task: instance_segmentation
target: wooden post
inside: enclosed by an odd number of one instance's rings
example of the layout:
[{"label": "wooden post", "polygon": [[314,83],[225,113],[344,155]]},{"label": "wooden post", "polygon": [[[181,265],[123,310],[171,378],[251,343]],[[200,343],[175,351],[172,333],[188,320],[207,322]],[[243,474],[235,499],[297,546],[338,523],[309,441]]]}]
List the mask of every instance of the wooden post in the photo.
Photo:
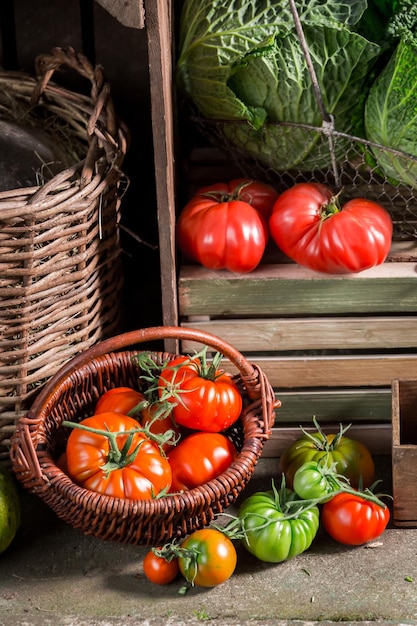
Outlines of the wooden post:
[{"label": "wooden post", "polygon": [[[176,217],[175,212],[175,180],[174,157],[173,106],[172,64],[173,26],[171,4],[168,0],[145,0],[145,20],[148,42],[149,65],[155,172],[160,254],[161,287],[162,291],[162,317],[164,325],[178,325],[177,286],[176,263],[175,230]],[[166,340],[164,349],[175,354],[178,350],[177,340]]]}]

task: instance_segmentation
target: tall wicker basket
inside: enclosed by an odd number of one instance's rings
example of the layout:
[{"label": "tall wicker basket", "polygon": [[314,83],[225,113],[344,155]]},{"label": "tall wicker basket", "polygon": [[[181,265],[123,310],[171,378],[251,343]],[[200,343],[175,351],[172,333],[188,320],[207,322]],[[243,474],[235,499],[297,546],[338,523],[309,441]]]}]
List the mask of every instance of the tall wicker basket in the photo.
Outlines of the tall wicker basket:
[{"label": "tall wicker basket", "polygon": [[[36,78],[17,72],[0,72],[0,121],[37,137],[39,132],[64,159],[60,166],[43,162],[38,175],[38,184],[0,191],[0,463],[8,464],[11,435],[18,419],[26,410],[43,384],[65,361],[105,336],[114,334],[119,324],[121,276],[118,224],[123,176],[120,168],[126,151],[127,132],[116,118],[107,83],[100,67],[93,68],[86,58],[71,49],[54,48],[50,54],[36,58]],[[90,96],[82,95],[51,82],[54,71],[62,66],[92,83]]]},{"label": "tall wicker basket", "polygon": [[[165,326],[141,329],[110,338],[93,346],[75,357],[50,379],[36,399],[27,415],[20,419],[12,439],[11,454],[13,470],[24,487],[39,496],[60,518],[85,533],[102,539],[137,544],[160,544],[208,525],[215,517],[236,500],[250,479],[271,431],[274,420],[274,408],[280,404],[275,401],[274,392],[265,375],[257,365],[250,362],[232,346],[217,336],[196,329]],[[138,500],[119,498],[96,493],[76,485],[58,466],[58,459],[65,448],[69,430],[61,425],[64,420],[78,421],[93,414],[98,398],[110,388],[121,386],[139,388],[141,371],[132,358],[139,353],[135,345],[168,338],[195,341],[222,353],[233,367],[236,382],[242,394],[244,407],[238,421],[225,432],[237,446],[238,456],[223,473],[201,486],[179,493],[148,500]],[[159,364],[176,356],[165,353],[154,353],[154,357]]]}]

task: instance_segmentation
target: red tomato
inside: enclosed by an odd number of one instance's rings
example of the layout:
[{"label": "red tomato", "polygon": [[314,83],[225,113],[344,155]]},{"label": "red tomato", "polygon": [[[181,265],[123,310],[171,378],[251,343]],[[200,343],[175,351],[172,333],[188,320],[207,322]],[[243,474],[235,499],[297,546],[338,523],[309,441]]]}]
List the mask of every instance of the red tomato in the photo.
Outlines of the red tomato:
[{"label": "red tomato", "polygon": [[179,356],[172,360],[161,372],[158,384],[160,397],[164,396],[167,401],[171,402],[175,405],[172,413],[174,421],[179,425],[196,430],[210,432],[219,432],[228,428],[239,418],[242,408],[242,397],[230,376],[221,370],[209,368],[205,369],[198,357]]},{"label": "red tomato", "polygon": [[109,411],[114,412],[121,413],[126,415],[142,402],[145,399],[143,394],[129,387],[118,387],[109,390],[102,395],[100,397],[97,402],[94,413],[95,415]]},{"label": "red tomato", "polygon": [[[186,257],[210,269],[226,269],[238,273],[247,273],[255,269],[262,259],[268,238],[268,229],[260,211],[267,213],[265,198],[260,199],[265,192],[256,196],[255,185],[245,187],[241,184],[232,191],[227,184],[214,185],[199,191],[187,204],[179,216],[177,227],[177,238],[179,247]],[[259,197],[259,211],[242,198],[248,198],[255,204],[254,197]],[[271,207],[273,201],[271,196]]]},{"label": "red tomato", "polygon": [[278,247],[292,260],[313,270],[326,273],[337,274],[361,271],[383,263],[387,256],[391,245],[393,229],[391,217],[383,207],[375,202],[361,198],[356,198],[349,201],[340,209],[337,204],[337,200],[329,188],[319,183],[299,183],[280,195],[273,208],[273,212],[269,222],[270,233]]},{"label": "red tomato", "polygon": [[[80,424],[93,429],[99,429],[100,433],[84,430],[76,427],[72,430],[68,439],[66,450],[68,474],[76,483],[85,488],[104,494],[121,498],[140,499],[151,499],[162,491],[170,488],[172,476],[171,468],[167,459],[162,456],[157,446],[139,432],[134,433],[126,457],[137,449],[137,453],[131,461],[120,456],[122,449],[128,438],[127,434],[115,434],[118,433],[138,429],[137,420],[115,412],[107,412],[83,420]],[[103,431],[111,431],[115,442],[112,447],[110,439]]]},{"label": "red tomato", "polygon": [[169,560],[159,556],[150,549],[145,556],[143,562],[143,567],[144,573],[147,579],[156,584],[163,585],[168,584],[174,580],[178,576],[179,572],[178,558],[173,558]]},{"label": "red tomato", "polygon": [[321,519],[323,526],[330,536],[337,541],[343,544],[350,545],[361,545],[377,538],[384,532],[390,518],[389,509],[367,500],[358,495],[352,495],[348,493],[340,493],[324,504],[321,515]]},{"label": "red tomato", "polygon": [[229,467],[236,457],[236,448],[230,439],[221,433],[194,433],[182,440],[168,455],[168,459],[172,472],[171,493],[188,490],[206,483],[221,474]]},{"label": "red tomato", "polygon": [[214,587],[226,581],[234,572],[237,562],[237,555],[236,550],[231,540],[221,532],[215,529],[206,528],[192,532],[181,544],[181,548],[185,550],[184,556],[179,556],[179,567],[181,572],[188,582],[201,587]]}]

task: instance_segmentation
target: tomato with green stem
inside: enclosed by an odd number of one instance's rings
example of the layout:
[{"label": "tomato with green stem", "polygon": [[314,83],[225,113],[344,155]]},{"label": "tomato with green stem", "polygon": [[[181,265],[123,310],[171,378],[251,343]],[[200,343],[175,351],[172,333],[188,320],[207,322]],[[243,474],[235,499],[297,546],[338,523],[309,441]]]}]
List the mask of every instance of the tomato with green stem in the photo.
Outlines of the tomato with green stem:
[{"label": "tomato with green stem", "polygon": [[318,461],[322,458],[329,466],[334,464],[338,473],[345,476],[350,482],[353,487],[369,487],[375,480],[375,466],[373,458],[367,447],[360,442],[345,436],[350,426],[345,427],[341,425],[337,434],[325,434],[314,417],[313,422],[318,432],[309,433],[302,429],[304,434],[289,446],[280,457],[279,464],[280,472],[285,474],[287,486],[292,489],[295,471],[307,461]]},{"label": "tomato with green stem", "polygon": [[107,412],[87,418],[79,423],[63,421],[63,425],[72,428],[66,447],[66,462],[69,476],[80,486],[106,495],[122,498],[139,499],[150,499],[164,494],[171,488],[172,472],[168,460],[163,456],[157,444],[149,439],[149,434],[142,430],[135,419],[115,412]]},{"label": "tomato with green stem", "polygon": [[203,528],[194,531],[189,535],[178,545],[175,541],[158,549],[153,549],[155,554],[166,559],[177,557],[180,571],[188,583],[201,587],[214,587],[228,580],[234,572],[237,564],[237,554],[236,549],[231,539],[219,529],[211,528]]},{"label": "tomato with green stem", "polygon": [[176,424],[195,430],[210,432],[221,432],[234,424],[241,414],[243,402],[242,397],[232,377],[219,368],[222,357],[221,353],[216,353],[210,363],[207,360],[207,347],[201,352],[193,357],[179,356],[168,363],[160,372],[158,383],[158,390],[160,398],[173,404],[172,416]]},{"label": "tomato with green stem", "polygon": [[151,436],[155,436],[156,440],[160,438],[159,444],[162,451],[166,454],[176,446],[181,439],[181,432],[179,427],[174,421],[172,417],[172,405],[166,402],[155,401],[142,409],[140,415],[140,423],[143,428],[148,431]]},{"label": "tomato with green stem", "polygon": [[165,558],[159,555],[153,550],[149,550],[146,554],[143,561],[143,568],[144,574],[149,581],[155,584],[162,585],[168,584],[174,581],[179,574],[178,558],[175,557],[171,558]]},{"label": "tomato with green stem", "polygon": [[340,493],[335,495],[332,499],[324,504],[321,516],[322,523],[324,528],[331,537],[340,543],[347,545],[361,545],[373,540],[380,536],[385,530],[390,518],[390,513],[388,507],[379,504],[363,498],[360,493],[355,494],[349,493]]},{"label": "tomato with green stem", "polygon": [[306,551],[311,545],[317,533],[319,526],[319,509],[316,504],[296,501],[296,495],[285,487],[285,480],[282,485],[279,491],[273,486],[272,490],[264,492],[258,492],[248,497],[239,507],[238,516],[243,533],[243,544],[248,551],[261,561],[273,563],[278,563],[292,558]]},{"label": "tomato with green stem", "polygon": [[269,235],[268,227],[264,215],[268,217],[278,193],[269,186],[244,179],[225,184],[221,183],[199,190],[186,205],[180,214],[177,224],[177,239],[179,247],[187,259],[199,263],[209,269],[216,270],[225,269],[238,273],[252,272],[260,263],[264,254]]},{"label": "tomato with green stem", "polygon": [[235,547],[232,541],[224,534],[218,530],[209,528],[205,528],[193,532],[182,542],[181,547],[184,552],[179,556],[179,568],[186,580],[192,584],[202,587],[214,587],[224,582],[230,578],[235,570],[237,562],[237,555]]},{"label": "tomato with green stem", "polygon": [[339,194],[334,194],[330,188],[320,183],[311,182],[296,184],[282,193],[274,205],[269,224],[271,235],[277,245],[289,258],[302,265],[319,272],[335,274],[359,272],[383,263],[388,255],[392,241],[393,226],[391,217],[386,209],[377,202],[364,198],[353,198],[341,206]]},{"label": "tomato with green stem", "polygon": [[324,458],[317,461],[309,461],[300,466],[294,474],[293,483],[294,492],[301,498],[305,500],[318,499],[322,499],[326,496],[332,497],[332,493],[339,489],[340,484],[334,470],[334,466],[328,466]]}]

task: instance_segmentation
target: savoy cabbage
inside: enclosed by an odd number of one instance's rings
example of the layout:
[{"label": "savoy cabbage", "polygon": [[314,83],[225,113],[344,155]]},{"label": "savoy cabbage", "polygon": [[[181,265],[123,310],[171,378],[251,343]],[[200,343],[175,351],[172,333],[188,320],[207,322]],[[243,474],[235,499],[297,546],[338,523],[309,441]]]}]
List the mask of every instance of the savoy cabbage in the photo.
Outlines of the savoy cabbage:
[{"label": "savoy cabbage", "polygon": [[[232,121],[223,125],[223,131],[231,142],[246,154],[277,170],[328,165],[329,159],[325,136],[319,132],[312,133],[300,125],[306,124],[321,128],[322,113],[314,93],[305,55],[296,31],[288,0],[185,0],[181,18],[177,78],[182,90],[191,98],[204,118]],[[360,134],[363,129],[363,108],[372,68],[382,48],[354,30],[367,8],[367,0],[297,0],[296,4],[326,112],[334,118],[335,128],[343,133]],[[296,127],[278,124],[283,122],[297,123]],[[341,142],[339,149],[342,155],[347,146]]]}]

